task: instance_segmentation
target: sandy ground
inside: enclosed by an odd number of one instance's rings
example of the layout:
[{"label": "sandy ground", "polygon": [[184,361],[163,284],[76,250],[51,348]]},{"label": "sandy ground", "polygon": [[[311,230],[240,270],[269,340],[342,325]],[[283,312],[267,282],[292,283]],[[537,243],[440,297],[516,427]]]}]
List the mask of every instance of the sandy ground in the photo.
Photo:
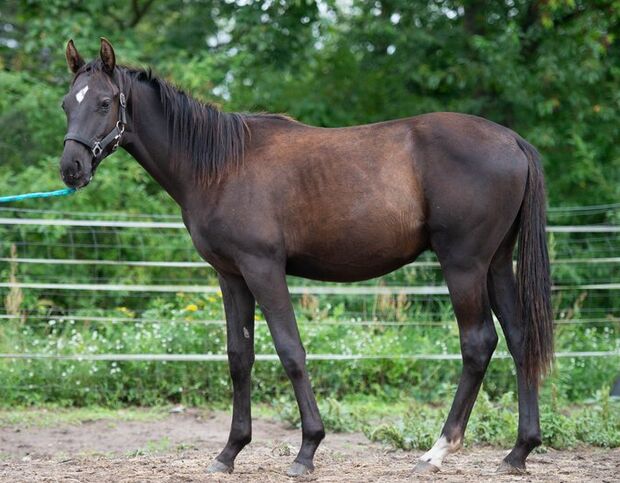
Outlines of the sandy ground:
[{"label": "sandy ground", "polygon": [[[300,443],[300,432],[271,421],[259,419],[254,422],[254,441],[238,456],[234,474],[211,476],[205,474],[205,469],[226,441],[229,418],[228,414],[216,412],[207,415],[197,410],[172,415],[160,421],[147,422],[103,420],[46,428],[0,427],[0,482],[199,482],[206,481],[237,482],[260,481],[271,482],[292,481],[284,475]],[[434,481],[466,482],[479,481],[609,482],[620,481],[620,449],[610,450],[588,448],[532,455],[528,461],[528,474],[521,476],[498,476],[494,470],[508,450],[491,448],[469,448],[447,458],[440,473],[422,478],[412,474],[413,463],[420,452],[393,451],[368,441],[361,433],[329,434],[317,453],[315,473],[296,481],[337,482],[373,482]]]}]

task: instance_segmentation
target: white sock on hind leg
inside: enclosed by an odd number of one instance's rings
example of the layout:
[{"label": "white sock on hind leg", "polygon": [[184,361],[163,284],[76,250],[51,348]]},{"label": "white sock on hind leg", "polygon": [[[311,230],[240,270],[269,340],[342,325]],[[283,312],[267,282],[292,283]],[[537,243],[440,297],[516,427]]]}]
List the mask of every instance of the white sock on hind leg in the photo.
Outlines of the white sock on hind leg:
[{"label": "white sock on hind leg", "polygon": [[419,458],[420,461],[428,462],[440,469],[443,460],[445,456],[456,451],[460,448],[461,444],[460,440],[450,442],[442,435],[435,443],[432,448]]}]

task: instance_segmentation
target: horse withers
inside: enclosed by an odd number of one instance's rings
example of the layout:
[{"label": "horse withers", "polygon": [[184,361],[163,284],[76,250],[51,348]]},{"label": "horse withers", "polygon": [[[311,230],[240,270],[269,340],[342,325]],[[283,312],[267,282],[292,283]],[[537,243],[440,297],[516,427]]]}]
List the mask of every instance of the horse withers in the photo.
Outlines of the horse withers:
[{"label": "horse withers", "polygon": [[[499,466],[502,472],[523,472],[528,454],[541,443],[538,402],[539,381],[552,362],[553,336],[549,267],[545,233],[545,190],[538,152],[513,131],[479,117],[454,113],[434,113],[374,124],[331,129],[308,126],[282,115],[225,113],[214,106],[201,103],[147,71],[118,66],[111,43],[102,38],[100,57],[86,64],[70,40],[66,49],[67,62],[74,76],[63,104],[69,124],[60,166],[65,184],[80,189],[88,184],[100,162],[119,145],[130,153],[161,185],[180,206],[183,220],[200,255],[216,269],[222,291],[227,323],[227,348],[233,388],[233,417],[228,442],[207,471],[232,472],[236,455],[251,441],[250,375],[254,360],[254,315],[256,302],[264,314],[282,364],[293,385],[302,420],[302,445],[287,474],[294,476],[312,472],[314,454],[325,434],[308,373],[285,275],[289,274],[324,281],[360,281],[386,274],[410,262],[427,249],[437,253],[459,326],[463,368],[454,401],[437,443],[416,463],[416,473],[437,472],[446,456],[461,446],[467,422],[498,339],[491,313],[498,317],[517,368],[519,421],[516,445]],[[517,276],[513,271],[512,260],[517,238],[519,242]]]}]

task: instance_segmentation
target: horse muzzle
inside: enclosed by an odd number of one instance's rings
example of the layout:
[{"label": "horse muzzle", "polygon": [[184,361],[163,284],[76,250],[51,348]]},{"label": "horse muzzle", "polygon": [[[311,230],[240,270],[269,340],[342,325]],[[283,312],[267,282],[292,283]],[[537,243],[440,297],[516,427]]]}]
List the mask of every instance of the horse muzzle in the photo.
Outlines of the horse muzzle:
[{"label": "horse muzzle", "polygon": [[68,187],[78,189],[86,186],[91,180],[94,174],[94,170],[92,154],[86,150],[84,146],[72,141],[66,143],[60,163],[60,172],[62,180]]}]

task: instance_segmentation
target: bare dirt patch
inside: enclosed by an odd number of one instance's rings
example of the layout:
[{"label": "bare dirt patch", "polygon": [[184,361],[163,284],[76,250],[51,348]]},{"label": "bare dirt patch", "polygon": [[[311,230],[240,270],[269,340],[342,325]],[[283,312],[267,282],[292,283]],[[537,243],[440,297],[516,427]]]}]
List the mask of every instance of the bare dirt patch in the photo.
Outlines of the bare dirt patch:
[{"label": "bare dirt patch", "polygon": [[[183,482],[205,481],[232,482],[262,481],[275,482],[288,480],[285,473],[300,442],[300,432],[271,421],[258,418],[254,423],[254,442],[239,455],[234,474],[211,476],[205,475],[205,469],[226,441],[230,416],[222,412],[189,411],[181,414],[174,414],[157,421],[128,421],[104,420],[42,428],[12,426],[0,429],[0,480],[16,482],[109,482],[144,482],[148,481]],[[620,449],[610,450],[587,448],[569,451],[553,451],[532,455],[529,460],[528,476],[498,476],[493,472],[507,451],[493,448],[469,448],[449,457],[440,473],[419,480],[467,482],[474,481],[524,481],[605,482],[620,481]],[[317,454],[315,473],[297,481],[336,482],[387,482],[410,481],[418,479],[411,472],[415,460],[420,452],[391,451],[369,441],[360,433],[332,434],[328,435]]]}]

